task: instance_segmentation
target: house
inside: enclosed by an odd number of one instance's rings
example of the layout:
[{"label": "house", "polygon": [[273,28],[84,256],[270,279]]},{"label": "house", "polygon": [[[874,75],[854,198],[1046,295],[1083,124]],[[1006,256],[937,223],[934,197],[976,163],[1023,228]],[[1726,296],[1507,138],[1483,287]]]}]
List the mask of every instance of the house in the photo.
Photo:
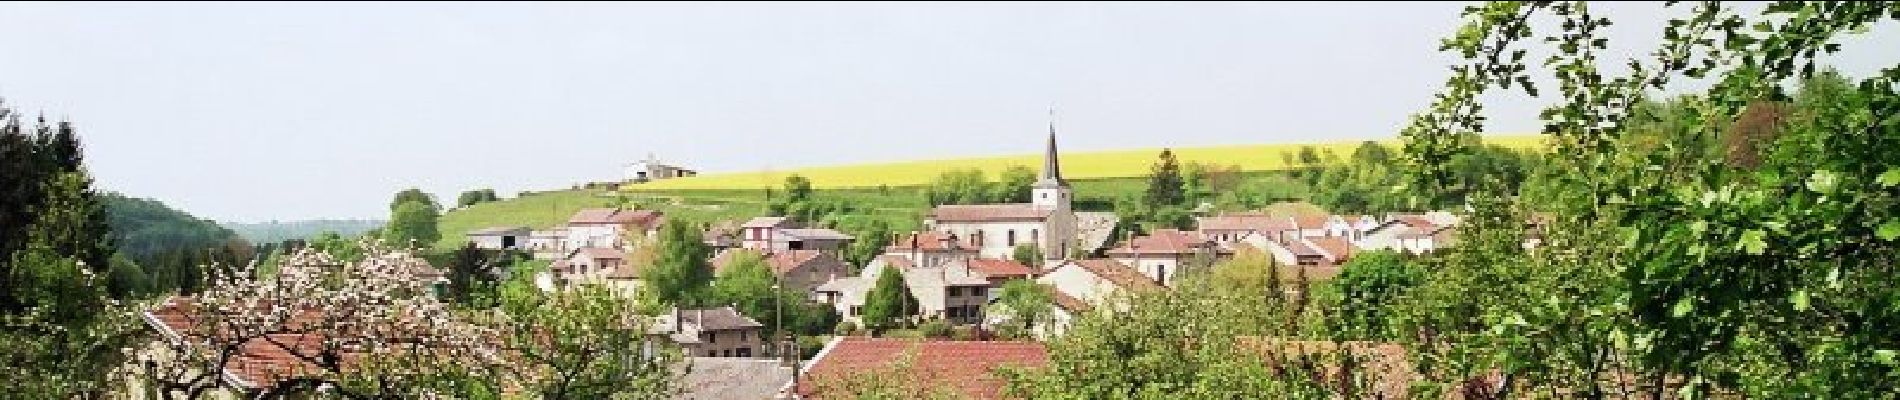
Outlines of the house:
[{"label": "house", "polygon": [[971,259],[979,256],[979,249],[962,241],[956,235],[934,232],[916,232],[900,237],[892,244],[885,248],[885,253],[867,263],[867,270],[874,265],[880,265],[895,260],[903,260],[908,266],[939,267],[950,261]]},{"label": "house", "polygon": [[[1039,339],[1048,340],[1061,335],[1072,324],[1073,320],[1095,309],[1092,305],[1085,301],[1061,292],[1051,285],[1038,283],[1037,287],[1049,295],[1052,302],[1048,311],[1046,320],[1030,327],[1030,334]],[[984,325],[992,329],[1003,324],[1011,323],[1013,311],[1009,309],[1007,304],[992,304],[988,310]]]},{"label": "house", "polygon": [[650,181],[695,176],[696,171],[673,165],[663,163],[652,155],[650,153],[646,159],[624,165],[625,181],[635,183],[642,183]]},{"label": "house", "polygon": [[1051,125],[1044,157],[1044,164],[1038,180],[1031,188],[1031,203],[957,205],[939,205],[930,210],[924,221],[925,229],[957,237],[964,244],[977,249],[984,258],[1008,258],[1018,245],[1036,246],[1047,259],[1064,259],[1073,252],[1092,252],[1097,247],[1086,247],[1093,236],[1103,236],[1099,227],[1087,232],[1079,229],[1077,215],[1071,209],[1073,191],[1060,172],[1054,127]]},{"label": "house", "polygon": [[1119,293],[1164,289],[1161,284],[1120,262],[1110,259],[1081,259],[1079,260],[1063,260],[1054,267],[1037,278],[1038,283],[1047,284],[1055,288],[1058,292],[1094,305],[1099,305]]},{"label": "house", "polygon": [[1390,250],[1413,254],[1429,253],[1450,244],[1453,240],[1452,229],[1455,219],[1416,214],[1396,215],[1378,227],[1371,230],[1355,243],[1358,248],[1364,250]]},{"label": "house", "polygon": [[787,217],[757,217],[740,226],[742,247],[769,253],[787,250],[822,250],[835,252],[844,248],[853,238],[836,230],[816,228],[802,228]]},{"label": "house", "polygon": [[1170,287],[1184,266],[1193,264],[1197,258],[1205,258],[1205,262],[1211,263],[1214,259],[1232,254],[1231,250],[1224,248],[1194,232],[1171,229],[1158,229],[1148,235],[1134,238],[1125,242],[1121,246],[1107,251],[1109,258],[1133,268],[1154,281]]},{"label": "house", "polygon": [[1369,215],[1333,215],[1328,217],[1324,229],[1327,233],[1323,236],[1345,238],[1350,241],[1355,241],[1363,238],[1364,234],[1381,225],[1379,220]]},{"label": "house", "polygon": [[729,249],[740,247],[740,228],[735,224],[730,221],[713,224],[708,226],[703,234],[703,242],[716,253]]},{"label": "house", "polygon": [[570,249],[566,246],[567,229],[563,227],[556,227],[544,230],[532,230],[529,234],[526,247],[533,252],[536,259],[554,259],[562,257],[568,254]]},{"label": "house", "polygon": [[548,286],[558,287],[570,284],[600,284],[629,294],[640,286],[640,266],[629,263],[627,254],[615,248],[585,247],[574,251],[566,258],[553,262],[549,268],[554,282]]},{"label": "house", "polygon": [[1036,274],[1034,270],[1028,266],[1014,260],[1004,259],[973,258],[964,261],[970,268],[990,281],[993,288],[1000,288],[1005,282],[1015,279],[1033,279]]},{"label": "house", "polygon": [[977,324],[983,321],[983,308],[990,301],[991,283],[987,277],[973,270],[961,259],[936,267],[905,267],[910,265],[898,262],[865,268],[859,276],[834,279],[817,286],[814,290],[813,299],[833,306],[846,321],[861,324],[862,307],[880,274],[887,270],[901,274],[905,284],[917,301],[918,317],[925,319],[942,318],[954,324]]},{"label": "house", "polygon": [[1290,219],[1297,231],[1297,237],[1315,237],[1328,235],[1327,225],[1332,216],[1321,214],[1303,214],[1290,217]]},{"label": "house", "polygon": [[525,248],[529,243],[529,238],[532,231],[526,227],[493,227],[489,228],[471,231],[466,234],[468,240],[478,248],[489,250],[508,250]]},{"label": "house", "polygon": [[[1049,358],[1048,350],[1043,343],[1023,341],[954,341],[841,336],[833,339],[810,361],[802,366],[799,379],[791,392],[802,398],[821,399],[855,398],[856,393],[837,393],[826,390],[840,390],[837,380],[878,373],[897,379],[912,392],[920,388],[940,388],[959,398],[980,399],[1004,399],[1006,381],[995,372],[1003,368],[1039,368],[1047,365]],[[894,371],[900,360],[907,360],[906,370]]]},{"label": "house", "polygon": [[625,236],[630,232],[652,236],[664,221],[664,216],[659,211],[649,210],[635,210],[611,208],[591,208],[579,210],[567,221],[566,228],[567,234],[564,245],[569,249],[576,249],[586,247],[602,247],[617,248],[625,246]]},{"label": "house", "polygon": [[1292,219],[1287,217],[1276,217],[1261,213],[1232,213],[1206,217],[1197,217],[1197,231],[1204,237],[1226,246],[1240,242],[1251,235],[1280,241],[1297,235],[1289,233],[1297,230]]},{"label": "house", "polygon": [[728,306],[719,308],[689,309],[674,308],[669,312],[655,317],[655,322],[649,329],[649,334],[676,344],[688,355],[710,357],[747,357],[762,356],[765,350],[761,336],[763,325]]},{"label": "house", "polygon": [[816,250],[786,250],[768,254],[760,254],[757,250],[738,248],[722,252],[711,260],[711,264],[716,274],[725,274],[733,259],[745,255],[750,255],[762,258],[768,269],[772,271],[783,287],[800,292],[807,292],[818,285],[849,273],[848,265],[833,252]]}]

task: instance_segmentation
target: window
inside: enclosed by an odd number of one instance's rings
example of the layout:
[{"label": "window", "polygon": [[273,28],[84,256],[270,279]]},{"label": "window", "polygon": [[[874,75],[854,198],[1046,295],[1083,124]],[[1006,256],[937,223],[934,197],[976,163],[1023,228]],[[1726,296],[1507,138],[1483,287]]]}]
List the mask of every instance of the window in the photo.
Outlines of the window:
[{"label": "window", "polygon": [[726,357],[731,357],[732,355],[732,350],[728,349],[729,350],[722,350],[721,352],[721,356]]},{"label": "window", "polygon": [[849,316],[856,316],[861,314],[861,306],[851,306],[849,309]]},{"label": "window", "polygon": [[736,356],[741,357],[752,357],[752,352],[750,347],[743,347],[736,350]]},{"label": "window", "polygon": [[1012,229],[1007,231],[1007,239],[1006,244],[1013,247],[1017,245],[1016,231]]},{"label": "window", "polygon": [[709,350],[705,353],[707,357],[716,357],[717,355],[717,351],[713,350]]},{"label": "window", "polygon": [[985,297],[987,288],[981,287],[974,287],[976,288],[971,288],[972,296],[979,297]]},{"label": "window", "polygon": [[750,335],[750,331],[740,331],[740,336],[739,340],[742,342],[749,340]]},{"label": "window", "polygon": [[960,295],[960,288],[954,287],[950,287],[948,290],[948,297],[956,297]]},{"label": "window", "polygon": [[717,336],[718,336],[716,332],[711,332],[703,335],[707,343],[711,344],[713,343],[717,343]]}]

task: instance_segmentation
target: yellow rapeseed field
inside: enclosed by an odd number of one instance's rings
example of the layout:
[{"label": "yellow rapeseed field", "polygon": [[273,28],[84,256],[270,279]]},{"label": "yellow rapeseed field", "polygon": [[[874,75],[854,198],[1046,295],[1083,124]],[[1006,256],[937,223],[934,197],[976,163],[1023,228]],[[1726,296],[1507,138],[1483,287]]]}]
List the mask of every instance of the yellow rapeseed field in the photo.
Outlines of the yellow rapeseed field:
[{"label": "yellow rapeseed field", "polygon": [[[800,168],[780,171],[765,171],[707,174],[694,177],[671,179],[626,186],[630,190],[753,189],[767,186],[778,187],[785,177],[794,174],[806,177],[818,188],[834,188],[923,185],[948,170],[977,168],[994,177],[1009,166],[1020,165],[1039,170],[1042,154],[1019,155]],[[1340,141],[1327,143],[1238,145],[1173,149],[1182,163],[1197,162],[1218,165],[1234,165],[1245,171],[1267,171],[1287,168],[1281,155],[1309,145],[1321,150],[1331,150],[1343,157],[1349,154],[1361,141]],[[1148,173],[1160,150],[1149,149],[1084,152],[1062,152],[1060,161],[1064,177],[1070,179],[1087,179],[1143,176]],[[1541,147],[1541,136],[1490,136],[1485,139],[1487,143],[1522,149]],[[1398,142],[1387,140],[1384,144],[1398,146]]]}]

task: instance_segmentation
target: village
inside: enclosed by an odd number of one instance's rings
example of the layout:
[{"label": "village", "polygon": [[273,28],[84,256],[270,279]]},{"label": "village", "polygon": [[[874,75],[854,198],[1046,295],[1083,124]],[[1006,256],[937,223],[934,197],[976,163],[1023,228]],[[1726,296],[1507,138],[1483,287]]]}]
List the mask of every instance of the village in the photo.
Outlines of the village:
[{"label": "village", "polygon": [[[1322,215],[1271,216],[1264,213],[1236,212],[1197,216],[1194,230],[1160,229],[1139,236],[1111,237],[1118,222],[1114,213],[1072,210],[1073,189],[1062,174],[1056,134],[1051,128],[1030,203],[935,206],[921,223],[926,229],[883,237],[855,237],[833,229],[807,227],[789,217],[762,216],[705,230],[703,243],[714,250],[709,265],[722,274],[730,260],[743,254],[763,258],[779,285],[804,294],[807,301],[834,309],[844,326],[860,328],[868,295],[881,273],[897,273],[914,301],[914,314],[904,317],[907,327],[938,320],[964,333],[950,337],[909,339],[847,334],[832,336],[811,360],[797,360],[787,337],[771,337],[772,328],[730,306],[672,309],[657,317],[652,336],[677,346],[699,363],[719,366],[689,375],[688,398],[797,398],[820,393],[804,376],[846,375],[886,365],[912,353],[927,370],[951,372],[926,378],[970,398],[996,398],[1003,383],[987,374],[1001,365],[1037,365],[1048,357],[1040,341],[1059,337],[1073,318],[1088,313],[1116,312],[1121,293],[1170,290],[1181,275],[1245,251],[1268,255],[1286,280],[1288,295],[1301,295],[1294,280],[1322,281],[1333,277],[1359,251],[1388,251],[1419,256],[1455,244],[1459,218],[1447,211],[1394,212],[1377,215]],[[553,292],[591,284],[633,295],[642,287],[644,265],[629,261],[633,247],[656,235],[667,216],[654,210],[595,208],[578,211],[561,226],[545,229],[494,227],[467,233],[470,241],[482,249],[531,251],[537,259],[553,260],[551,269],[534,278],[539,289]],[[998,341],[996,327],[1011,323],[1011,311],[998,299],[1011,281],[1031,281],[1053,300],[1028,337]],[[864,265],[849,265],[839,253],[854,241],[877,241],[884,251]],[[682,169],[650,162],[639,164],[640,178],[677,176]],[[1025,246],[1046,257],[1039,262],[1014,258]]]}]

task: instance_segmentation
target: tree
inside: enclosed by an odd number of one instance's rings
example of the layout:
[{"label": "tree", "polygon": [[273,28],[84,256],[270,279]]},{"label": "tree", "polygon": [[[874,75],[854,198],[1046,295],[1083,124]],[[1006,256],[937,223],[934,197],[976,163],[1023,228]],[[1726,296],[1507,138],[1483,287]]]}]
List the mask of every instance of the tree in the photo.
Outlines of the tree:
[{"label": "tree", "polygon": [[1004,203],[1027,203],[1032,201],[1032,189],[1038,178],[1036,172],[1022,165],[1012,165],[1003,171],[999,177],[999,181],[992,188],[996,191],[988,197],[989,202]]},{"label": "tree", "polygon": [[643,271],[643,276],[647,282],[646,288],[654,293],[660,303],[667,306],[690,307],[698,305],[705,299],[705,292],[713,278],[708,259],[711,250],[702,242],[701,236],[691,223],[671,218],[660,228],[657,259],[653,265]]},{"label": "tree", "polygon": [[122,254],[116,254],[112,259],[110,268],[107,274],[106,288],[111,297],[119,299],[129,299],[141,296],[149,291],[152,284],[151,279],[138,264]]},{"label": "tree", "polygon": [[899,322],[915,314],[916,300],[905,283],[901,273],[891,268],[885,268],[876,278],[874,285],[868,293],[862,311],[861,318],[866,328],[876,332],[896,327]]},{"label": "tree", "polygon": [[996,303],[1004,307],[1008,323],[1002,324],[999,333],[1003,337],[1023,339],[1031,338],[1032,333],[1037,326],[1049,323],[1052,312],[1051,307],[1055,304],[1048,288],[1038,284],[1034,280],[1024,279],[1017,279],[1006,282],[1002,287]]},{"label": "tree", "polygon": [[[493,189],[477,189],[463,192],[458,196],[456,208],[462,208],[485,202],[491,202],[499,200]],[[415,200],[412,194],[410,200]]]},{"label": "tree", "polygon": [[502,257],[492,257],[488,252],[477,247],[471,241],[454,253],[447,265],[447,274],[448,282],[444,290],[446,296],[455,304],[480,308],[489,308],[479,301],[494,298],[490,294],[499,280],[495,272]]},{"label": "tree", "polygon": [[1026,243],[1016,246],[1013,250],[1012,259],[1026,266],[1033,268],[1038,268],[1044,263],[1044,257],[1040,249],[1040,244],[1034,243]]},{"label": "tree", "polygon": [[1185,204],[1184,180],[1179,162],[1170,149],[1164,149],[1160,154],[1158,162],[1154,165],[1151,173],[1148,178],[1148,186],[1143,200],[1150,206],[1177,206]]},{"label": "tree", "polygon": [[508,364],[506,381],[519,383],[526,391],[541,399],[619,399],[666,398],[678,395],[684,358],[677,349],[653,345],[646,330],[651,321],[638,311],[638,305],[604,287],[584,285],[543,296],[534,291],[511,297],[505,308],[526,311],[509,313],[494,324],[509,347],[522,362]]},{"label": "tree", "polygon": [[785,180],[784,185],[787,203],[796,203],[803,202],[810,199],[813,191],[811,181],[807,178],[796,174],[788,176]]},{"label": "tree", "polygon": [[974,204],[988,202],[994,193],[982,170],[973,168],[946,171],[935,178],[926,190],[926,197],[932,205],[959,204]]},{"label": "tree", "polygon": [[1326,283],[1331,292],[1330,302],[1339,318],[1340,329],[1366,339],[1385,339],[1392,336],[1387,330],[1388,307],[1425,279],[1426,272],[1400,254],[1392,251],[1368,251],[1354,254],[1354,258],[1345,264],[1338,276]]},{"label": "tree", "polygon": [[424,204],[433,210],[440,210],[440,204],[435,201],[434,197],[416,188],[409,188],[397,193],[390,204],[390,209],[393,212],[400,208],[403,204],[411,202],[416,202]]},{"label": "tree", "polygon": [[843,253],[844,260],[853,270],[861,268],[878,255],[883,253],[893,234],[889,224],[881,219],[868,219],[857,228],[849,231],[854,238]]},{"label": "tree", "polygon": [[[775,332],[782,326],[779,306],[787,304],[775,302],[781,298],[775,286],[778,281],[761,255],[753,251],[735,250],[734,254],[728,259],[723,271],[713,282],[711,288],[712,298],[719,304],[732,305],[743,314],[757,319]],[[789,303],[794,306],[798,303]]]},{"label": "tree", "polygon": [[437,229],[438,218],[437,211],[432,205],[417,201],[411,201],[402,204],[395,208],[383,233],[383,238],[389,242],[399,245],[426,247],[431,246],[440,239],[440,234]]}]

